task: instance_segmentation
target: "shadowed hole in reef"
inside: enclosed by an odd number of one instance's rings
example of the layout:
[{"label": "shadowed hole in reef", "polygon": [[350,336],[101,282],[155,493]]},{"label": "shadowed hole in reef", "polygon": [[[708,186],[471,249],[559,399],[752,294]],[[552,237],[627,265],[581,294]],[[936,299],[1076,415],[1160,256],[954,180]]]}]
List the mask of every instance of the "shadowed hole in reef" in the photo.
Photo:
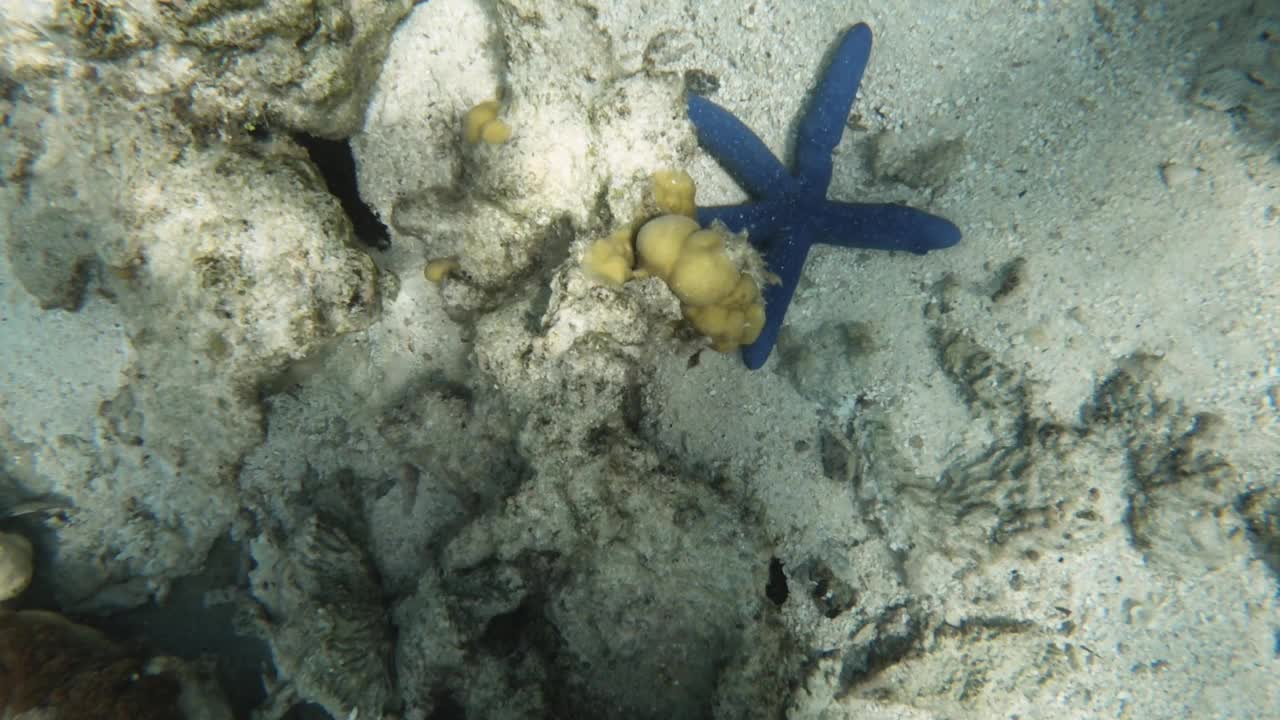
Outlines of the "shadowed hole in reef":
[{"label": "shadowed hole in reef", "polygon": [[517,652],[534,651],[548,658],[554,657],[560,648],[555,629],[544,616],[544,604],[541,598],[528,598],[510,612],[497,615],[489,619],[479,641],[481,647],[495,657],[507,657]]},{"label": "shadowed hole in reef", "polygon": [[293,706],[283,717],[283,720],[334,720],[331,715],[318,705],[310,703],[301,703]]},{"label": "shadowed hole in reef", "polygon": [[[207,604],[207,592],[237,585],[244,552],[243,546],[224,538],[211,549],[202,573],[176,579],[162,604],[147,605],[95,619],[90,623],[117,640],[138,643],[157,652],[192,660],[204,656],[216,659],[218,680],[237,717],[248,717],[250,711],[267,697],[260,676],[263,668],[272,666],[271,650],[262,640],[237,634],[234,619],[235,609],[232,604]],[[313,715],[289,715],[297,719],[317,717]],[[326,718],[328,714],[321,710],[319,717]]]},{"label": "shadowed hole in reef", "polygon": [[769,561],[768,578],[765,590],[766,597],[776,605],[781,606],[787,601],[789,594],[788,582],[784,569],[784,565],[780,559],[773,557]]},{"label": "shadowed hole in reef", "polygon": [[427,720],[466,720],[466,710],[458,700],[446,691],[441,690],[432,695],[434,709]]},{"label": "shadowed hole in reef", "polygon": [[521,637],[525,628],[532,622],[531,609],[527,603],[523,603],[512,611],[494,616],[487,623],[480,639],[481,646],[494,656],[505,657],[516,651],[521,643]]},{"label": "shadowed hole in reef", "polygon": [[387,250],[391,243],[387,228],[360,196],[355,163],[349,140],[333,141],[297,132],[293,137],[307,152],[325,180],[328,191],[337,198],[352,224],[356,240],[366,246],[379,250]]}]

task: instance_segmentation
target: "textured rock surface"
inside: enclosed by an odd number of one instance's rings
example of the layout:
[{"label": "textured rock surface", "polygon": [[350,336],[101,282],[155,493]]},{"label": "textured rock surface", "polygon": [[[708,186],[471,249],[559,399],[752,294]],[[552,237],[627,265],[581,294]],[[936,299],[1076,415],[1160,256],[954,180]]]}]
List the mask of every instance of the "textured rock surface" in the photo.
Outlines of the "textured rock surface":
[{"label": "textured rock surface", "polygon": [[[276,689],[277,695],[319,704],[334,717],[378,716],[388,704],[392,680],[390,666],[391,630],[383,609],[378,579],[365,552],[342,529],[326,518],[312,516],[286,533],[269,531],[249,544],[255,567],[250,576],[250,590],[259,607],[257,631],[269,639],[281,681],[288,690]],[[278,708],[287,712],[288,704]]]},{"label": "textured rock surface", "polygon": [[[4,344],[1,437],[10,457],[23,458],[11,471],[30,493],[63,495],[76,509],[93,508],[56,536],[66,571],[53,576],[61,601],[78,607],[134,605],[163,592],[172,577],[193,571],[236,514],[235,484],[241,456],[261,439],[262,418],[256,387],[327,338],[365,326],[376,317],[381,303],[377,269],[367,256],[349,246],[350,226],[304,153],[288,140],[289,129],[340,134],[355,128],[371,78],[356,82],[354,50],[374,52],[397,18],[384,3],[354,14],[337,4],[273,3],[257,11],[237,3],[188,5],[94,2],[5,4],[0,163],[4,168],[4,263],[11,335]],[[221,26],[237,39],[212,55],[187,36],[197,24],[203,33]],[[294,82],[319,70],[345,77],[343,88]],[[331,20],[347,27],[343,41],[310,32]],[[310,44],[290,42],[280,23],[306,28]],[[244,128],[276,123],[255,141]],[[321,126],[294,121],[331,113]]]},{"label": "textured rock surface", "polygon": [[[163,600],[174,578],[201,570],[215,542],[231,584],[206,599],[231,603],[272,655],[256,717],[279,718],[303,703],[339,718],[546,717],[1036,718],[1275,715],[1276,576],[1280,563],[1280,338],[1274,327],[1278,173],[1265,138],[1266,76],[1233,103],[1206,110],[1216,67],[1265,73],[1273,54],[1258,5],[1021,4],[584,2],[538,0],[383,2],[7,2],[0,28],[0,204],[0,443],[4,449],[0,510],[52,563],[24,596],[96,611]],[[775,359],[759,373],[699,348],[660,281],[633,281],[617,292],[587,282],[576,258],[589,243],[653,210],[646,188],[652,170],[687,166],[706,205],[739,201],[739,189],[696,147],[680,103],[686,86],[711,94],[782,152],[815,71],[838,29],[859,19],[876,29],[877,50],[834,166],[833,198],[911,202],[958,222],[964,243],[927,260],[825,249],[813,252]],[[389,246],[356,250],[341,206],[291,134],[352,137],[361,195],[388,226]],[[514,132],[507,145],[464,145],[458,118],[494,97]],[[422,278],[426,261],[456,256],[461,268],[438,286]]]},{"label": "textured rock surface", "polygon": [[1215,19],[1210,27],[1217,36],[1213,47],[1203,55],[1190,97],[1196,103],[1210,109],[1231,114],[1239,119],[1243,128],[1273,153],[1273,158],[1280,159],[1275,153],[1280,150],[1280,9],[1267,3],[1255,3],[1245,12],[1225,14]]}]

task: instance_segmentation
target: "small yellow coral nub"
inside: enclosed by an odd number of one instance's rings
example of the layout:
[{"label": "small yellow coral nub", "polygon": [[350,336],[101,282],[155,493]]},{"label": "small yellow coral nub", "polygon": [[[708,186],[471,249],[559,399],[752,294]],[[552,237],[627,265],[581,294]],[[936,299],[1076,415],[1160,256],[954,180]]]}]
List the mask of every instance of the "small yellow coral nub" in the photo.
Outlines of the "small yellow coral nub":
[{"label": "small yellow coral nub", "polygon": [[464,138],[468,143],[475,144],[483,141],[489,144],[503,144],[511,137],[511,129],[509,125],[497,117],[500,106],[499,100],[490,100],[479,104],[470,110],[463,119],[463,132]]},{"label": "small yellow coral nub", "polygon": [[447,257],[429,261],[424,268],[424,277],[429,281],[435,284],[441,284],[445,278],[457,272],[460,268],[460,263],[456,257]]},{"label": "small yellow coral nub", "polygon": [[695,201],[696,189],[692,177],[684,170],[661,170],[654,173],[652,179],[652,189],[655,203],[661,212],[693,217],[696,208]]},{"label": "small yellow coral nub", "polygon": [[618,289],[631,278],[634,259],[632,240],[633,229],[629,226],[616,230],[607,237],[591,244],[582,260],[582,266],[587,276],[593,280]]}]

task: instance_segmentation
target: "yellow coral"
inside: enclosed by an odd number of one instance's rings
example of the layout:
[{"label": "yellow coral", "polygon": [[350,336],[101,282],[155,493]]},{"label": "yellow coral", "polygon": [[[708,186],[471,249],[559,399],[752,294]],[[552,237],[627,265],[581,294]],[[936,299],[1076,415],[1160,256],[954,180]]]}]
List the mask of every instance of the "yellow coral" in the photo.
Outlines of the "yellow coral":
[{"label": "yellow coral", "polygon": [[693,219],[680,215],[665,215],[646,223],[639,232],[636,247],[641,269],[664,280],[681,301],[683,314],[697,330],[711,339],[715,350],[727,352],[755,341],[764,326],[764,304],[755,281],[739,271],[725,251],[725,231],[719,226],[702,230]]},{"label": "yellow coral", "polygon": [[693,216],[696,208],[695,200],[696,190],[692,177],[684,170],[659,170],[652,175],[652,190],[655,203],[660,211],[664,213]]},{"label": "yellow coral", "polygon": [[657,276],[665,280],[669,277],[683,249],[684,239],[701,228],[698,223],[691,218],[680,215],[664,215],[649,221],[642,226],[638,234],[636,244],[640,259],[640,268],[647,273]]},{"label": "yellow coral", "polygon": [[457,272],[460,268],[459,260],[455,257],[448,257],[431,260],[424,266],[424,277],[429,281],[436,284],[441,284],[445,278]]},{"label": "yellow coral", "polygon": [[726,353],[755,341],[763,328],[765,317],[763,300],[756,282],[750,276],[742,274],[726,251],[726,232],[721,225],[703,230],[695,219],[695,190],[692,178],[684,171],[663,170],[653,174],[652,187],[655,204],[666,213],[643,224],[637,233],[633,225],[622,228],[591,244],[581,259],[584,273],[596,282],[617,288],[634,277],[656,276],[664,281],[680,301],[683,315],[699,332],[711,339],[713,348]]},{"label": "yellow coral", "polygon": [[468,143],[475,144],[483,141],[489,144],[503,144],[511,137],[511,129],[509,125],[497,117],[500,106],[499,100],[490,100],[479,104],[473,108],[465,115],[463,123],[463,132],[464,138]]},{"label": "yellow coral", "polygon": [[588,249],[582,260],[583,269],[587,276],[596,281],[614,288],[619,288],[632,277],[632,268],[634,264],[634,252],[632,246],[632,227],[626,227],[616,230],[607,237],[593,243]]},{"label": "yellow coral", "polygon": [[712,340],[712,347],[721,352],[729,352],[755,341],[762,330],[765,320],[764,306],[757,285],[751,277],[742,275],[731,293],[716,304],[703,306],[686,305],[682,307],[684,316],[698,331]]}]

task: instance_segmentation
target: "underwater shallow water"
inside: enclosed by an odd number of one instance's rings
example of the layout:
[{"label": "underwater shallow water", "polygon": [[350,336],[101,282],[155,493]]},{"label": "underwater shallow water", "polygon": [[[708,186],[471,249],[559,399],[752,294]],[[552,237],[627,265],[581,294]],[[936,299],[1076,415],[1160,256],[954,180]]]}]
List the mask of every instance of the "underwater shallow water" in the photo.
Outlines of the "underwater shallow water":
[{"label": "underwater shallow water", "polygon": [[[197,687],[205,710],[255,717],[860,717],[1265,716],[1276,713],[1280,394],[1277,288],[1276,21],[1264,5],[885,3],[560,3],[535,0],[356,3],[30,3],[0,0],[0,245],[0,530],[32,542],[33,581],[0,615],[0,653],[19,668],[36,630],[80,656],[156,670],[157,705],[176,687]],[[964,242],[924,256],[819,246],[810,252],[773,354],[755,373],[690,331],[678,302],[657,277],[603,288],[579,264],[589,244],[657,212],[649,180],[657,169],[686,169],[702,206],[740,204],[744,192],[697,140],[684,108],[690,90],[730,110],[787,164],[803,110],[841,31],[859,21],[872,26],[877,43],[832,161],[831,200],[913,205],[957,224]],[[508,142],[467,144],[460,128],[469,109],[498,97]],[[104,642],[24,610],[50,610],[104,633]],[[16,541],[0,554],[4,572],[26,573]],[[31,694],[30,676],[7,672],[0,682]],[[728,247],[749,271],[748,237]]]}]

